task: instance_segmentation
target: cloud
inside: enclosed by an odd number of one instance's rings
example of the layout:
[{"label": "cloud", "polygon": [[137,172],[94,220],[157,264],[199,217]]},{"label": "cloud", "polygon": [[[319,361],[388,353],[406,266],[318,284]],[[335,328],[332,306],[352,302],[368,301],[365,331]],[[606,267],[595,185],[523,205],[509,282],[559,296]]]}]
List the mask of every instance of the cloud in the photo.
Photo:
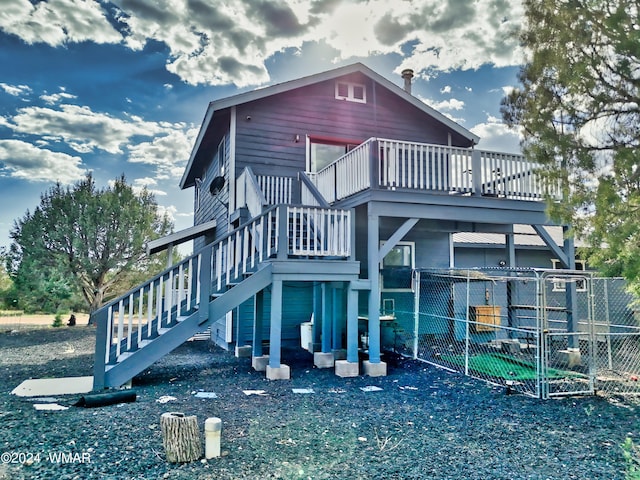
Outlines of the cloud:
[{"label": "cloud", "polygon": [[4,32],[18,36],[28,44],[43,43],[54,46],[87,41],[98,43],[117,43],[122,40],[122,36],[111,24],[100,2],[92,0],[52,0],[34,3],[27,0],[14,0],[10,2],[3,2],[0,18],[0,27]]},{"label": "cloud", "polygon": [[70,100],[75,99],[78,97],[63,91],[58,93],[52,94],[45,94],[40,96],[40,99],[44,101],[47,105],[54,105],[64,100]]},{"label": "cloud", "polygon": [[32,90],[29,86],[25,85],[11,85],[4,83],[0,83],[0,88],[6,93],[13,96],[20,97],[30,94]]},{"label": "cloud", "polygon": [[522,20],[523,10],[521,0],[424,0],[418,1],[374,0],[351,2],[332,0],[285,0],[278,2],[263,0],[114,0],[110,3],[91,0],[53,0],[33,4],[28,0],[16,0],[6,7],[0,17],[0,29],[18,36],[27,43],[45,43],[55,46],[76,42],[119,43],[133,50],[140,50],[150,42],[160,42],[167,46],[168,54],[166,68],[187,83],[215,85],[234,84],[239,87],[262,84],[270,80],[265,61],[284,50],[303,51],[305,45],[324,45],[334,52],[336,61],[379,54],[402,54],[408,46],[412,49],[397,69],[412,68],[424,78],[456,69],[476,69],[485,64],[509,66],[522,63],[522,52],[515,34]]},{"label": "cloud", "polygon": [[451,86],[447,85],[440,89],[440,93],[442,94],[446,94],[451,93],[452,89]]},{"label": "cloud", "polygon": [[176,125],[173,130],[169,130],[163,135],[154,137],[150,142],[143,142],[133,145],[129,149],[129,162],[134,163],[141,163],[154,166],[156,169],[156,178],[161,179],[167,179],[180,178],[183,172],[197,134],[197,129],[193,128],[188,129],[183,125]]},{"label": "cloud", "polygon": [[82,162],[80,157],[74,156],[37,147],[32,144],[19,140],[10,139],[8,140],[0,140],[0,176],[4,176],[37,182],[41,181],[48,182],[55,180],[68,185],[86,176],[87,170],[81,168]]},{"label": "cloud", "polygon": [[481,123],[474,126],[470,130],[481,138],[478,147],[483,150],[491,150],[509,153],[521,153],[520,143],[521,137],[518,131],[509,128],[499,119],[492,116],[488,116],[486,122]]},{"label": "cloud", "polygon": [[426,101],[431,107],[438,111],[458,111],[463,109],[465,105],[464,101],[453,98],[441,101]]},{"label": "cloud", "polygon": [[147,137],[165,132],[167,128],[157,123],[151,122],[146,122],[136,118],[126,119],[117,118],[107,114],[93,112],[88,106],[82,106],[63,104],[57,108],[39,107],[33,106],[20,108],[17,113],[5,124],[17,133],[41,136],[57,142],[64,142],[79,153],[87,153],[99,149],[112,154],[118,154],[123,153],[123,147],[130,142],[132,138],[138,135]]},{"label": "cloud", "polygon": [[[32,143],[44,152],[39,155],[46,155],[51,145],[56,144],[66,147],[80,154],[88,154],[102,151],[109,154],[122,156],[131,163],[142,163],[155,166],[157,178],[164,179],[168,178],[173,179],[180,178],[198,131],[193,127],[183,123],[149,122],[137,116],[125,115],[120,118],[104,113],[92,111],[89,107],[65,104],[54,107],[42,107],[32,106],[20,108],[13,117],[0,117],[0,126],[6,127],[23,136],[35,137]],[[65,98],[67,94],[61,93],[50,101]]]}]

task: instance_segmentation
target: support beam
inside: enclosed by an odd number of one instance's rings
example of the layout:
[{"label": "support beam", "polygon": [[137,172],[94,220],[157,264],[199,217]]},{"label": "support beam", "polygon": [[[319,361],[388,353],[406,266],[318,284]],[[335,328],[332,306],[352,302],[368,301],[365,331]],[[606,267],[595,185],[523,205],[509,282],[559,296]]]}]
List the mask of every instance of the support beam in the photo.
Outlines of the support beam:
[{"label": "support beam", "polygon": [[380,363],[381,359],[380,354],[381,345],[379,313],[380,305],[380,293],[379,262],[377,253],[379,250],[379,217],[370,203],[368,206],[368,233],[367,237],[368,245],[368,276],[371,283],[371,289],[369,294],[368,309],[369,351],[369,362],[374,363]]},{"label": "support beam", "polygon": [[331,340],[332,342],[332,326],[333,302],[332,289],[329,284],[325,282],[321,285],[322,299],[322,323],[321,346],[322,353],[330,353],[332,349]]},{"label": "support beam", "polygon": [[358,362],[358,303],[359,291],[353,287],[352,282],[349,282],[348,286],[347,295],[347,362]]},{"label": "support beam", "polygon": [[263,355],[262,338],[264,311],[264,291],[260,290],[254,297],[254,317],[252,347],[252,357],[260,357]]},{"label": "support beam", "polygon": [[396,246],[398,242],[402,240],[407,233],[416,225],[419,220],[418,218],[410,218],[403,223],[389,238],[379,250],[378,255],[378,263],[382,262],[385,256],[390,252],[392,248]]},{"label": "support beam", "polygon": [[281,280],[276,280],[274,279],[272,283],[271,294],[270,330],[270,339],[269,366],[272,368],[279,368],[281,360],[281,345],[282,311],[282,289],[283,285]]},{"label": "support beam", "polygon": [[558,258],[564,269],[571,269],[575,268],[575,262],[573,268],[569,266],[570,260],[565,253],[562,248],[560,248],[547,231],[542,225],[532,225],[532,226],[536,232],[545,243],[552,252],[554,256]]}]

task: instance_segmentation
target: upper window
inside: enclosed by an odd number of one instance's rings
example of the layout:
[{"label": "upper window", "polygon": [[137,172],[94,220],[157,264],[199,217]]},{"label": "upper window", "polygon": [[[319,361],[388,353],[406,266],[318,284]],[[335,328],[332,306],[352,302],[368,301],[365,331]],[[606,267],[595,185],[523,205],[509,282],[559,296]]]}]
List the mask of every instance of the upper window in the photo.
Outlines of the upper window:
[{"label": "upper window", "polygon": [[[581,292],[586,292],[587,290],[584,279],[580,276],[576,277],[575,275],[568,275],[565,277],[553,277],[553,292],[562,292],[566,291],[566,283],[573,280],[576,282],[576,291]],[[583,260],[575,260],[575,270],[580,271],[586,271],[586,262]],[[552,265],[554,270],[558,270],[562,269],[562,265],[558,259],[551,259]]]},{"label": "upper window", "polygon": [[314,173],[319,171],[350,151],[362,142],[361,141],[328,137],[312,136],[307,136],[307,171]]},{"label": "upper window", "polygon": [[344,100],[361,103],[366,103],[366,90],[365,85],[347,82],[336,82],[335,89],[335,98],[340,100]]}]

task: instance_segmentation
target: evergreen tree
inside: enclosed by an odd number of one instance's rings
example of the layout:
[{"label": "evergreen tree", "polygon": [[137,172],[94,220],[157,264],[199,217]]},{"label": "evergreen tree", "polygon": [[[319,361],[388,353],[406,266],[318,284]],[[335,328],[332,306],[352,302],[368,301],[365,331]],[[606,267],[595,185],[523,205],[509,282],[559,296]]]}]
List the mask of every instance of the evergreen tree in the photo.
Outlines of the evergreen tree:
[{"label": "evergreen tree", "polygon": [[158,271],[164,267],[161,257],[146,257],[145,243],[171,232],[172,224],[166,217],[159,216],[155,198],[146,189],[136,195],[123,176],[115,180],[113,186],[98,190],[92,176],[88,176],[67,189],[58,183],[41,196],[40,204],[33,213],[27,212],[24,217],[16,221],[11,232],[12,243],[10,251],[13,279],[22,294],[45,300],[44,291],[59,301],[80,292],[91,312],[99,308],[107,298],[127,290],[139,277],[139,272]]},{"label": "evergreen tree", "polygon": [[608,274],[625,275],[636,292],[640,292],[640,144],[640,3],[636,0],[525,0],[526,21],[520,37],[530,57],[518,76],[522,84],[502,101],[502,115],[508,124],[521,128],[524,136],[523,148],[526,156],[542,164],[542,174],[561,185],[564,196],[563,202],[550,202],[550,213],[554,219],[573,224],[576,233],[586,239],[592,247],[588,252],[590,263]]}]

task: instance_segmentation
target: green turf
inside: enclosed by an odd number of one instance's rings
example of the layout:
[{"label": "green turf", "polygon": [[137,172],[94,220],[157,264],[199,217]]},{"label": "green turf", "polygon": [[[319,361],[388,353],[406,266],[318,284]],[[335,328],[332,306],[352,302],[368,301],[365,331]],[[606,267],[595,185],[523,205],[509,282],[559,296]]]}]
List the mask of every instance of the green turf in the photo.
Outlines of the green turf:
[{"label": "green turf", "polygon": [[[536,380],[537,376],[535,364],[533,362],[529,362],[498,353],[485,353],[469,356],[469,369],[477,373],[507,380],[514,380],[527,381]],[[547,374],[548,378],[559,378],[574,377],[579,375],[578,373],[556,369],[548,369]],[[439,358],[448,362],[461,366],[465,366],[465,359],[464,355],[443,355]]]}]

